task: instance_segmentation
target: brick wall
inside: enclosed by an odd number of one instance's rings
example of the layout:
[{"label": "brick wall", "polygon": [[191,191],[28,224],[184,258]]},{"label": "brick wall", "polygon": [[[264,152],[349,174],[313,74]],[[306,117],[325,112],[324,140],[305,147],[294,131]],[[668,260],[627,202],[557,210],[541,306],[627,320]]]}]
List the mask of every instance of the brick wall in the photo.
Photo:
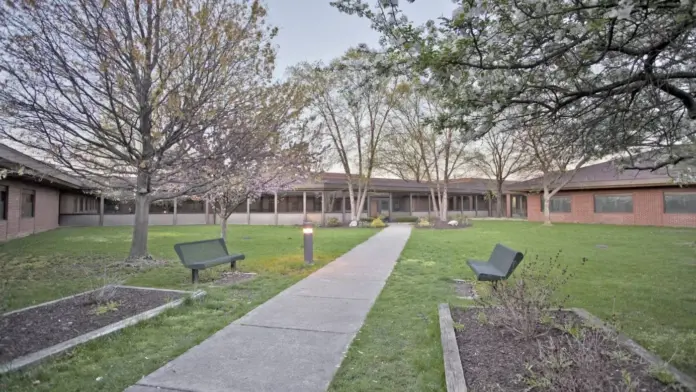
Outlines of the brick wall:
[{"label": "brick wall", "polygon": [[[571,213],[551,213],[551,222],[588,223],[627,225],[672,226],[696,227],[696,214],[670,214],[664,213],[664,192],[694,192],[694,190],[671,187],[663,188],[641,188],[627,189],[559,192],[556,196],[571,196]],[[594,195],[603,195],[618,195],[631,194],[633,198],[633,213],[594,213]],[[528,194],[528,221],[543,221],[544,217],[541,211],[541,194]]]},{"label": "brick wall", "polygon": [[[3,241],[57,228],[59,225],[59,210],[60,192],[55,189],[34,184],[30,182],[12,181],[2,180],[0,186],[8,187],[8,195],[7,220],[0,220],[0,241]],[[23,189],[35,191],[35,209],[34,218],[21,218],[21,193]]]}]

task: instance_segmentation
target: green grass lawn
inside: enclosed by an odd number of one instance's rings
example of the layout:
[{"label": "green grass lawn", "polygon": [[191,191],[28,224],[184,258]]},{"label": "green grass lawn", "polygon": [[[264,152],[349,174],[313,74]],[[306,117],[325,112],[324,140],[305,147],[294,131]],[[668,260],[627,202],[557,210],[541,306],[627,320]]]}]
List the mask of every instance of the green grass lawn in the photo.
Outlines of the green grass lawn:
[{"label": "green grass lawn", "polygon": [[[455,305],[465,305],[470,302],[457,299],[451,282],[452,278],[474,279],[464,261],[469,258],[486,259],[498,241],[526,253],[526,257],[547,259],[562,251],[559,261],[568,264],[575,275],[563,290],[571,296],[568,306],[583,307],[598,316],[608,320],[614,311],[624,332],[686,373],[696,377],[696,230],[666,228],[559,224],[549,227],[527,222],[474,221],[474,228],[463,230],[415,230],[390,278],[367,318],[330,387],[330,391],[445,391],[437,308],[438,303],[449,302]],[[583,256],[589,259],[585,265],[579,265]]]},{"label": "green grass lawn", "polygon": [[[161,366],[284,289],[373,235],[375,229],[315,229],[315,262],[313,267],[304,267],[301,228],[291,227],[230,226],[227,240],[229,251],[246,253],[247,260],[238,263],[239,270],[259,273],[257,278],[237,285],[221,288],[208,285],[223,271],[228,270],[230,266],[221,266],[200,272],[201,286],[209,293],[204,299],[166,312],[161,316],[81,346],[66,355],[26,372],[0,376],[0,391],[120,391]],[[179,263],[173,250],[174,243],[213,238],[220,232],[216,226],[189,226],[169,227],[150,227],[149,251],[156,259],[169,260],[166,265],[142,269],[119,266],[129,250],[131,227],[66,228],[0,244],[0,278],[5,277],[6,308],[13,309],[77,293],[101,284],[104,276],[121,278],[125,284],[191,290],[190,271]]]}]

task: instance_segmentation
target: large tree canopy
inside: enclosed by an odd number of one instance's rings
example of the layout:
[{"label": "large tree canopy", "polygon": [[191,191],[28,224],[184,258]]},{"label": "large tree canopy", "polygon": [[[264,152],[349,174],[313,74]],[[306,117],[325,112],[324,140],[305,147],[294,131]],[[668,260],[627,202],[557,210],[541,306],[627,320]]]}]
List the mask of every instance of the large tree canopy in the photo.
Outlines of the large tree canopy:
[{"label": "large tree canopy", "polygon": [[130,255],[134,259],[147,255],[147,222],[150,203],[155,200],[193,193],[200,193],[211,181],[201,170],[212,161],[224,159],[242,163],[248,150],[235,150],[243,154],[233,156],[224,148],[201,155],[194,147],[229,130],[226,120],[248,105],[250,92],[267,83],[272,74],[275,53],[270,42],[276,30],[265,25],[266,10],[256,1],[225,0],[147,1],[111,0],[47,0],[38,2],[4,2],[0,4],[0,17],[4,21],[0,30],[0,134],[40,154],[48,160],[82,178],[91,185],[104,191],[117,191],[136,200],[135,225]]},{"label": "large tree canopy", "polygon": [[364,0],[337,0],[332,3],[344,12],[355,13],[371,19],[374,27],[383,33],[385,43],[390,46],[393,61],[384,68],[419,73],[438,86],[448,98],[452,108],[480,118],[484,133],[505,109],[514,106],[520,115],[529,119],[544,117],[558,121],[566,118],[596,120],[600,117],[605,124],[604,143],[622,149],[659,147],[663,160],[652,161],[652,168],[693,156],[689,149],[671,149],[674,145],[693,142],[696,126],[696,0],[460,0],[453,16],[421,26],[412,25],[402,13],[398,0],[383,0],[373,9]]}]

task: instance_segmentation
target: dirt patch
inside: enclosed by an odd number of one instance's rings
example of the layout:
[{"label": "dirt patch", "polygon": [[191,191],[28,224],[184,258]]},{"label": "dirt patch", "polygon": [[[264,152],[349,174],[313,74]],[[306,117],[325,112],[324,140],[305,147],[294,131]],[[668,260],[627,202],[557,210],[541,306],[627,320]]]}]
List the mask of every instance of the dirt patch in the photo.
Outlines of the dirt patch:
[{"label": "dirt patch", "polygon": [[47,305],[14,313],[0,317],[0,364],[11,360],[46,348],[154,308],[181,297],[184,293],[117,287],[108,302],[100,306],[92,302],[90,295],[84,294]]},{"label": "dirt patch", "polygon": [[[455,308],[452,312],[462,365],[469,390],[480,391],[505,391],[616,390],[617,385],[624,386],[621,390],[650,391],[665,391],[667,387],[649,375],[649,366],[641,359],[619,346],[616,340],[595,329],[588,328],[563,330],[563,328],[539,325],[540,336],[529,339],[520,339],[515,335],[492,324],[488,320],[495,316],[492,309],[465,309]],[[551,323],[556,326],[581,325],[576,315],[564,312],[557,312],[553,315]],[[634,388],[627,388],[630,383]]]},{"label": "dirt patch", "polygon": [[471,282],[459,279],[455,279],[455,291],[457,295],[461,298],[468,299],[473,299],[478,298],[474,288],[473,282]]},{"label": "dirt patch", "polygon": [[243,282],[244,281],[250,280],[256,277],[258,275],[255,273],[246,273],[234,271],[230,272],[223,272],[221,278],[214,282],[215,285],[223,286],[227,286]]}]

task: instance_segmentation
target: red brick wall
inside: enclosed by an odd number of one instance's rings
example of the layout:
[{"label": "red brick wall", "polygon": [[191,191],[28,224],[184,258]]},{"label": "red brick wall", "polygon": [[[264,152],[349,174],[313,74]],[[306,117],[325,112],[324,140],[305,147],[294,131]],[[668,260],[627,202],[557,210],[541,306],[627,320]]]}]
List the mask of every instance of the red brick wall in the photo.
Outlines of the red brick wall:
[{"label": "red brick wall", "polygon": [[[0,186],[6,186],[8,189],[8,215],[6,220],[0,222],[0,241],[3,241],[36,233],[57,228],[59,217],[59,208],[60,192],[55,189],[34,184],[30,182],[12,181],[0,181]],[[32,190],[35,192],[35,211],[34,218],[21,218],[21,193],[23,189]]]},{"label": "red brick wall", "polygon": [[[696,214],[664,214],[664,192],[694,192],[694,189],[684,189],[672,187],[666,188],[642,188],[626,189],[558,192],[557,196],[571,196],[571,213],[551,213],[551,222],[590,223],[636,225],[669,226],[696,227]],[[631,194],[633,198],[633,213],[594,213],[594,194]],[[528,194],[528,221],[543,221],[544,217],[540,206],[541,194]]]}]

